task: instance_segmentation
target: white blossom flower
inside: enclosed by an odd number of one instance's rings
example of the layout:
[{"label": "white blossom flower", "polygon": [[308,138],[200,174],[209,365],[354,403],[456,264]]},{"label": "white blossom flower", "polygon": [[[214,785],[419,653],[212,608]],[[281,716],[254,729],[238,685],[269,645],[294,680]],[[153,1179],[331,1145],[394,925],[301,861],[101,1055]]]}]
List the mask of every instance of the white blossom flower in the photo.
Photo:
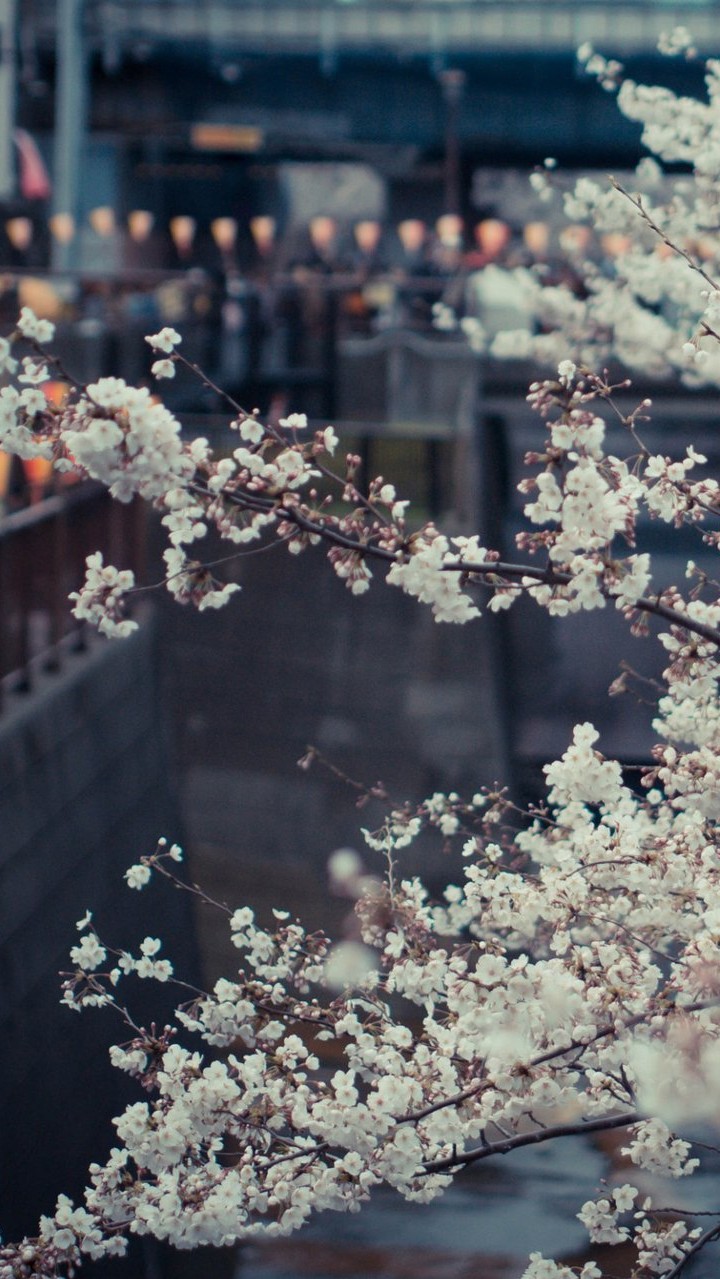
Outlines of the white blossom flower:
[{"label": "white blossom flower", "polygon": [[29,306],[22,306],[17,327],[23,336],[42,344],[52,341],[55,335],[55,327],[50,321],[38,318]]},{"label": "white blossom flower", "polygon": [[99,967],[107,957],[107,953],[94,933],[87,933],[79,943],[70,949],[70,958],[77,967],[87,972],[93,971]]},{"label": "white blossom flower", "polygon": [[154,349],[165,353],[169,355],[173,352],[175,347],[181,343],[181,336],[174,328],[166,326],[156,334],[152,335],[146,336],[145,341]]},{"label": "white blossom flower", "polygon": [[132,866],[125,872],[125,879],[129,887],[133,889],[140,889],[146,885],[150,880],[151,876],[151,870],[148,865],[140,863]]}]

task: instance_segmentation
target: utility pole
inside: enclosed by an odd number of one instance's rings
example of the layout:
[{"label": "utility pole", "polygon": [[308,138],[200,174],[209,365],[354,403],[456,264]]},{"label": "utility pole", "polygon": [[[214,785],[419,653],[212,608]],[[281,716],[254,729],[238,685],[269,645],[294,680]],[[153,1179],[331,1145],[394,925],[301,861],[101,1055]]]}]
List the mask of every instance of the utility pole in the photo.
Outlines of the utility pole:
[{"label": "utility pole", "polygon": [[70,216],[77,232],[69,239],[54,238],[52,266],[58,269],[72,269],[78,266],[78,230],[80,199],[80,184],[87,119],[88,65],[85,45],[84,18],[85,0],[57,0],[55,116],[53,179],[53,213]]},{"label": "utility pole", "polygon": [[459,113],[466,82],[465,72],[459,69],[448,69],[440,72],[439,77],[446,111],[445,126],[444,203],[444,212],[449,213],[460,214],[462,203],[461,178],[461,161],[459,131]]},{"label": "utility pole", "polygon": [[16,107],[16,52],[17,48],[16,31],[16,0],[0,0],[0,201],[10,201],[15,194],[16,183],[15,178],[14,135]]}]

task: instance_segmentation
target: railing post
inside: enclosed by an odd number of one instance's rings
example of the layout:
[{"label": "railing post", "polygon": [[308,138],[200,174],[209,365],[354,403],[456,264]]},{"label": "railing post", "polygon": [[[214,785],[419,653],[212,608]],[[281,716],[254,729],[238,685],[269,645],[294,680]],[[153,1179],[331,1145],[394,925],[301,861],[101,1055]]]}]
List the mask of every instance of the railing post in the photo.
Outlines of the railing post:
[{"label": "railing post", "polygon": [[6,540],[0,536],[0,713],[4,708],[5,694],[3,678],[8,672],[9,660],[9,637],[8,633],[9,615],[5,603],[7,598],[8,554]]},{"label": "railing post", "polygon": [[323,357],[323,414],[330,422],[336,413],[337,395],[337,359],[339,296],[338,291],[329,284],[325,292],[325,303]]},{"label": "railing post", "polygon": [[67,511],[64,505],[55,515],[51,523],[51,549],[52,579],[50,587],[49,642],[51,647],[44,667],[49,671],[59,671],[61,664],[61,641],[64,633],[67,614],[67,604],[65,574],[67,559]]},{"label": "railing post", "polygon": [[[29,667],[30,655],[30,611],[32,603],[32,556],[34,551],[32,530],[28,531],[24,554],[12,557],[10,566],[15,588],[14,594],[18,604],[18,618],[16,667],[19,677],[16,687],[19,692],[29,692],[31,687],[31,675]],[[30,555],[26,554],[29,546]]]},{"label": "railing post", "polygon": [[66,637],[72,650],[79,652],[85,648],[84,623],[71,624],[67,595],[69,586],[79,584],[88,550],[102,549],[107,561],[122,567],[131,567],[141,580],[145,570],[145,541],[144,504],[138,500],[125,509],[92,481],[15,512],[0,522],[0,710],[4,685],[23,692],[31,691],[35,669],[60,670]]}]

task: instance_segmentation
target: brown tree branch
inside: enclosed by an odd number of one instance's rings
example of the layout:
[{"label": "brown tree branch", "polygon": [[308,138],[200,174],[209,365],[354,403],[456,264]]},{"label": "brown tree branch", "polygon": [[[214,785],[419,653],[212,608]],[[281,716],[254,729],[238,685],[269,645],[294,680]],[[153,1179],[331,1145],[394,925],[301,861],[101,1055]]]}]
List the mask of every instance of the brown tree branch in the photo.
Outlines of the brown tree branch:
[{"label": "brown tree branch", "polygon": [[[349,536],[321,519],[312,519],[295,506],[281,506],[277,498],[247,493],[243,491],[226,495],[230,501],[244,509],[265,512],[275,511],[283,520],[296,525],[300,531],[314,535],[333,545],[349,551],[364,559],[377,560],[390,565],[399,562],[401,555],[409,553],[409,546],[405,543],[396,551]],[[539,584],[564,586],[573,582],[573,574],[550,567],[543,568],[497,560],[474,563],[460,559],[442,564],[442,571],[460,573],[484,579],[504,578],[508,581],[500,584],[522,584],[523,579],[530,578]],[[660,618],[720,647],[720,629],[707,625],[663,603],[659,597],[643,596],[632,603],[631,608]],[[212,497],[204,486],[196,482],[189,487],[203,496]],[[599,589],[606,599],[614,599],[609,590],[599,583]]]},{"label": "brown tree branch", "polygon": [[612,1117],[604,1117],[579,1123],[558,1125],[552,1128],[540,1128],[527,1133],[521,1133],[498,1142],[487,1142],[475,1149],[424,1164],[424,1172],[429,1173],[446,1171],[456,1167],[466,1166],[495,1155],[503,1155],[519,1148],[567,1136],[574,1136],[628,1126],[642,1121],[643,1116],[635,1111]]}]

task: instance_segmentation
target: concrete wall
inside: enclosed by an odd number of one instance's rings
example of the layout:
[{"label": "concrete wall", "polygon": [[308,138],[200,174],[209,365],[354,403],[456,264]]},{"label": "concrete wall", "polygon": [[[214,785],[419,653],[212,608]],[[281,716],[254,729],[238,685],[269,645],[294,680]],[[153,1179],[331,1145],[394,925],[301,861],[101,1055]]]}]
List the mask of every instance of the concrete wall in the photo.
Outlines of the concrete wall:
[{"label": "concrete wall", "polygon": [[[101,935],[112,945],[130,948],[149,933],[168,939],[168,952],[191,981],[197,974],[188,899],[161,883],[140,894],[127,890],[122,877],[127,866],[154,847],[159,835],[181,838],[177,808],[168,774],[168,753],[160,710],[156,628],[146,623],[128,642],[94,642],[86,653],[69,656],[61,674],[42,676],[31,696],[15,696],[0,721],[0,1209],[0,1234],[10,1238],[34,1228],[39,1212],[51,1210],[58,1192],[79,1193],[89,1160],[102,1159],[114,1141],[109,1121],[133,1092],[108,1063],[108,1044],[127,1038],[117,1016],[97,1010],[78,1015],[60,1006],[60,971],[70,968],[68,951],[78,938],[75,922],[90,907]],[[127,1000],[137,1020],[163,1019],[168,1013],[158,987],[136,981],[128,986]]]}]

